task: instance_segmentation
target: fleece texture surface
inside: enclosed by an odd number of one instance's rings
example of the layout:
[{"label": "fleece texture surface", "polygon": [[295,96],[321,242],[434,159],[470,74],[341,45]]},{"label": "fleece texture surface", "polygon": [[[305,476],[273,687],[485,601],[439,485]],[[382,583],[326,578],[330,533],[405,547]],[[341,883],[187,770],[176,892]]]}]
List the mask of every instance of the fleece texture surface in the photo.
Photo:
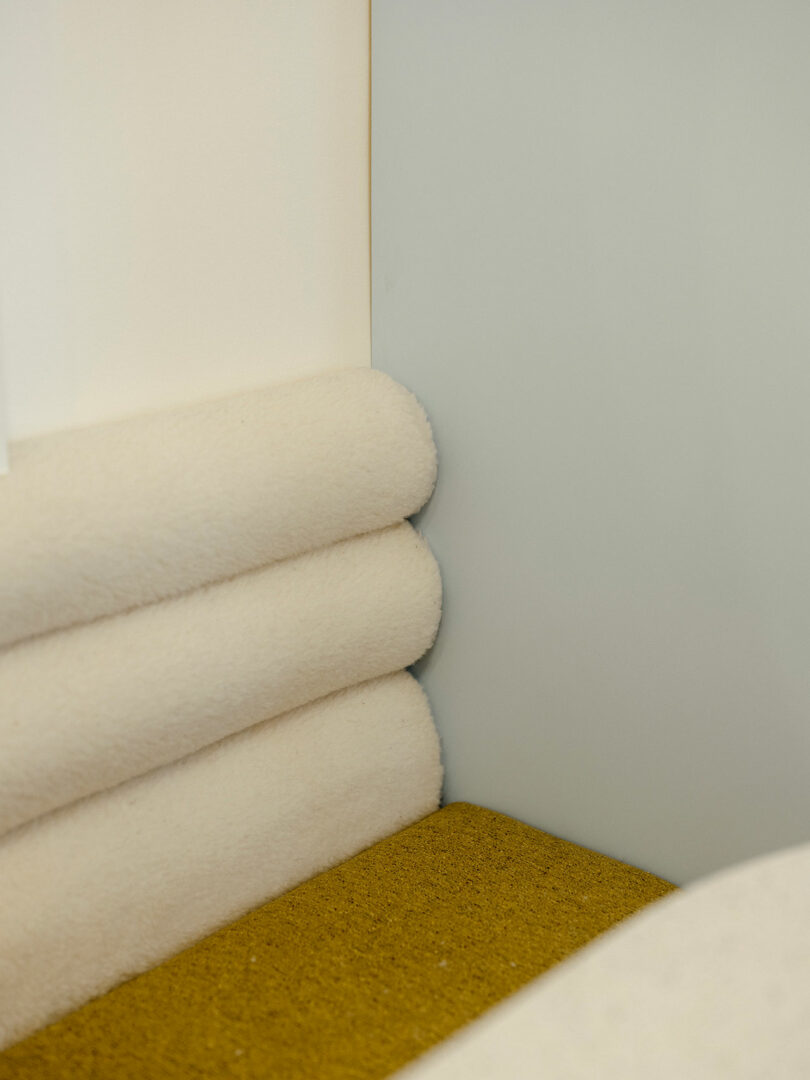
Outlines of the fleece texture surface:
[{"label": "fleece texture surface", "polygon": [[341,689],[407,667],[426,651],[435,636],[440,615],[441,589],[437,565],[425,543],[407,523],[346,541],[158,603],[21,642],[0,652],[0,834],[38,815],[178,759],[239,730]]},{"label": "fleece texture surface", "polygon": [[614,930],[543,979],[536,982],[402,1074],[402,1080],[536,1080],[539,1074],[552,1080],[650,1080],[798,1080],[810,1074],[810,844],[750,861],[697,882]]},{"label": "fleece texture surface", "polygon": [[454,803],[248,915],[156,969],[124,985],[0,1056],[1,1080],[141,1080],[145,1077],[260,1080],[375,1080],[386,1075],[613,924],[672,888],[661,880],[478,807]]},{"label": "fleece texture surface", "polygon": [[437,737],[423,692],[412,677],[403,672],[348,689],[252,728],[182,760],[40,818],[9,833],[0,842],[0,1046],[7,1045],[74,1006],[157,963],[249,909],[437,809],[441,777]]},{"label": "fleece texture surface", "polygon": [[413,514],[429,497],[437,472],[435,448],[424,412],[411,394],[378,370],[349,369],[195,406],[12,443],[11,468],[0,489],[0,645],[165,598],[361,533],[385,527]]}]

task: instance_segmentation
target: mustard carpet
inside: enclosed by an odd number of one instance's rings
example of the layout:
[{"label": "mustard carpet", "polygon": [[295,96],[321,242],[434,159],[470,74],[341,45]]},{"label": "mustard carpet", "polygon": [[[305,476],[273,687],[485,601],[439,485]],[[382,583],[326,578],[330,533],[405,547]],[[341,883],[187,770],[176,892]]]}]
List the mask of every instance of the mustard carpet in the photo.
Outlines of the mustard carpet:
[{"label": "mustard carpet", "polygon": [[659,878],[551,836],[492,811],[457,802],[231,924],[152,971],[135,978],[0,1055],[0,1080],[217,1080],[229,1078],[272,1080],[369,1080],[386,1076],[617,922],[674,887]]}]

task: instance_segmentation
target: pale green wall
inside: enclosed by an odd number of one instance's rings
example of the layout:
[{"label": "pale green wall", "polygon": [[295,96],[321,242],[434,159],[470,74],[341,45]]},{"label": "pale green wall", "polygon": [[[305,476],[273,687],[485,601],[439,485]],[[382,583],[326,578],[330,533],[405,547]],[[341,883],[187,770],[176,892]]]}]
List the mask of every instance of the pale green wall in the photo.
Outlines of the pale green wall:
[{"label": "pale green wall", "polygon": [[757,852],[810,838],[810,4],[725,0],[375,0],[373,7],[373,362],[417,391],[434,419],[440,451],[440,485],[422,524],[443,566],[447,613],[437,647],[422,672],[445,743],[448,799],[471,799],[682,881]]}]

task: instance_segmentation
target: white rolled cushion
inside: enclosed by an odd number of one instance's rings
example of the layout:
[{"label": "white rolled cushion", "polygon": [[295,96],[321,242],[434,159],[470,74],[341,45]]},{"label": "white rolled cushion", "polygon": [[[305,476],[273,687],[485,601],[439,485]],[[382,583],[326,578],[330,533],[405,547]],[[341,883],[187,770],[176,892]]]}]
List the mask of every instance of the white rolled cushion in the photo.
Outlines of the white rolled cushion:
[{"label": "white rolled cushion", "polygon": [[55,808],[182,757],[239,730],[347,686],[399,670],[413,663],[432,643],[440,618],[441,588],[438,569],[427,545],[407,523],[333,545],[169,600],[25,641],[0,652],[0,834]]},{"label": "white rolled cushion", "polygon": [[11,471],[0,483],[0,645],[151,602],[361,533],[387,526],[413,514],[429,497],[436,475],[435,448],[424,412],[410,393],[381,372],[358,367],[194,406],[11,443]]},{"label": "white rolled cushion", "polygon": [[407,673],[398,673],[333,695],[251,729],[170,766],[40,818],[0,839],[0,1047],[6,1046],[64,1012],[166,958],[212,930],[437,809],[441,776],[437,737],[422,690]]},{"label": "white rolled cushion", "polygon": [[667,897],[623,923],[397,1075],[410,1080],[689,1080],[794,1080],[810,1076],[810,844],[747,862]]}]

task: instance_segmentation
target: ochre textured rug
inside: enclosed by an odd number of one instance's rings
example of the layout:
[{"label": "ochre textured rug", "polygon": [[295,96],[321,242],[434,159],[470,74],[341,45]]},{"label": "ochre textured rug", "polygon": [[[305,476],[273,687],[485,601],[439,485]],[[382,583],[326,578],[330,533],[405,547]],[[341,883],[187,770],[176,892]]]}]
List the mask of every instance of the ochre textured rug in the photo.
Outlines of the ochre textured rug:
[{"label": "ochre textured rug", "polygon": [[673,886],[645,872],[548,835],[495,812],[459,802],[445,808],[231,924],[155,969],[134,979],[0,1054],[0,1080],[225,1080],[369,1080],[386,1076],[623,918],[672,890]]}]

